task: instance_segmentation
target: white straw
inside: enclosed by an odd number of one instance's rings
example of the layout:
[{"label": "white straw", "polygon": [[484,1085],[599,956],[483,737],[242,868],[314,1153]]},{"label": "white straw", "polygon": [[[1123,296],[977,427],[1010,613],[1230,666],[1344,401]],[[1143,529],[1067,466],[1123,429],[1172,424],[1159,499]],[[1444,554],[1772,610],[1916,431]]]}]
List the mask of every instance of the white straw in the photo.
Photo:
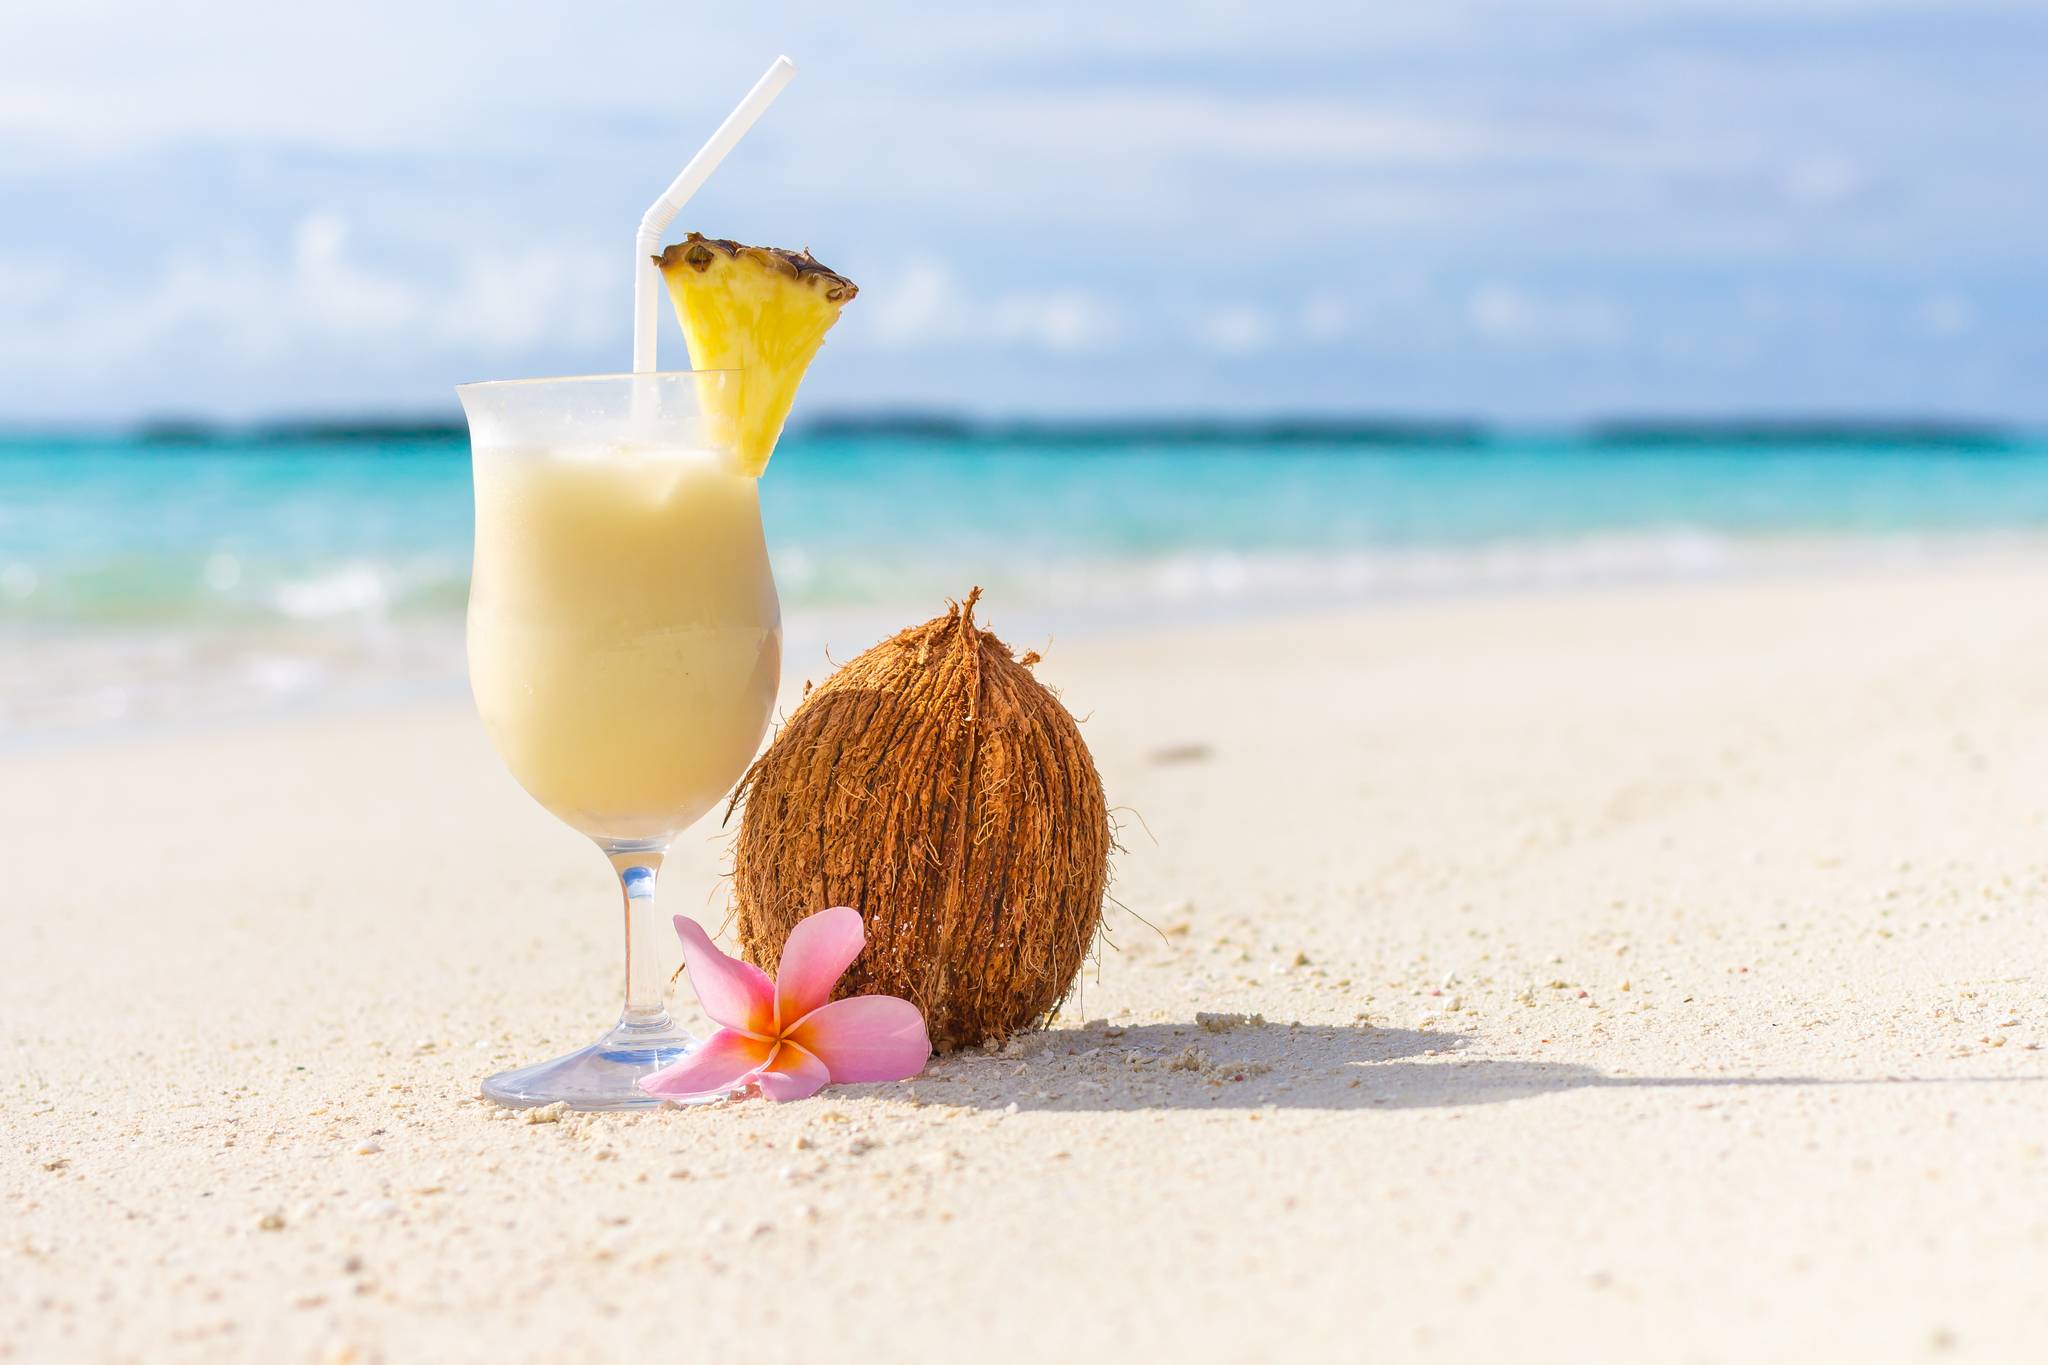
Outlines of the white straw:
[{"label": "white straw", "polygon": [[661,283],[659,270],[652,259],[662,250],[662,239],[678,213],[793,77],[797,68],[789,57],[780,55],[734,110],[642,217],[635,237],[633,367],[636,374],[655,371],[657,324]]}]

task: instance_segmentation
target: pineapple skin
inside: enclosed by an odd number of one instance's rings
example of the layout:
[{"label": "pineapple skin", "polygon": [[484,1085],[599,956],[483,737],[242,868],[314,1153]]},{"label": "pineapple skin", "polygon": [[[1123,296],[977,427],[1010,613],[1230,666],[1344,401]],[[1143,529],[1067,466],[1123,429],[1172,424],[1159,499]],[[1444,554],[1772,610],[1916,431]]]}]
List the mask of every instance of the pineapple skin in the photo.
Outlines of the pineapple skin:
[{"label": "pineapple skin", "polygon": [[805,252],[751,246],[694,232],[656,257],[681,325],[694,369],[743,371],[740,382],[706,398],[713,438],[732,451],[742,470],[758,477],[769,461],[806,370],[846,303],[858,294],[858,287]]}]

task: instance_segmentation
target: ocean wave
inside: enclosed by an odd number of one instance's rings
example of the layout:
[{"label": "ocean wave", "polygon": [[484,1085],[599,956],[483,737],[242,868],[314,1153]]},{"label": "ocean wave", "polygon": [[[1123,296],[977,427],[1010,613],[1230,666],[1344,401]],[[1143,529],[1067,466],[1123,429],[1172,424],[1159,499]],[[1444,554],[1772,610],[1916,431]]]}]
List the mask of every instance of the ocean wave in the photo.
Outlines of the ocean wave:
[{"label": "ocean wave", "polygon": [[[1216,546],[1166,547],[1151,553],[1088,551],[1053,553],[970,542],[912,552],[866,553],[791,545],[772,553],[784,605],[805,610],[880,605],[961,592],[969,581],[1034,607],[1113,608],[1327,600],[1716,576],[1763,570],[1926,557],[1969,547],[2048,547],[2048,534],[2030,532],[1864,536],[1759,537],[1680,526],[1640,532],[1473,542],[1301,549]],[[444,555],[358,556],[324,564],[283,566],[221,550],[164,564],[136,561],[90,565],[67,574],[19,561],[0,565],[0,624],[76,628],[361,627],[399,621],[459,619],[468,597],[467,561]]]},{"label": "ocean wave", "polygon": [[382,616],[393,600],[398,575],[386,566],[369,561],[356,561],[310,577],[284,581],[270,591],[270,599],[282,616],[296,620],[319,620],[342,616]]},{"label": "ocean wave", "polygon": [[44,564],[16,560],[0,565],[0,624],[97,628],[253,626],[271,622],[366,621],[460,613],[467,596],[467,558],[412,555],[388,560],[364,555],[326,564],[283,563],[222,550],[154,556],[128,553],[80,562]]},{"label": "ocean wave", "polygon": [[[970,546],[883,557],[784,547],[774,557],[793,646],[867,639],[980,585],[1009,628],[1074,635],[1130,621],[1161,622],[1451,596],[1735,577],[1923,562],[1985,549],[2048,552],[2048,536],[2038,534],[1746,537],[1681,526],[1648,532],[1528,540],[1320,550],[1178,548],[1152,554],[1037,554]],[[39,734],[166,720],[186,721],[425,692],[460,694],[466,574],[447,556],[358,557],[282,573],[259,559],[224,560],[219,550],[184,568],[182,592],[141,574],[104,575],[86,584],[0,571],[0,593],[19,588],[0,613],[0,743]],[[141,583],[141,598],[79,610],[84,592]],[[50,614],[20,611],[41,597]]]},{"label": "ocean wave", "polygon": [[1041,612],[1057,609],[1080,618],[1145,608],[1184,611],[1345,603],[1474,592],[1518,591],[1724,577],[1921,560],[1978,548],[2048,549],[2048,535],[1747,537],[1686,527],[1636,533],[1472,543],[1311,550],[1188,548],[1147,555],[1014,556],[972,555],[841,562],[815,555],[777,557],[777,574],[785,603],[800,609],[930,600],[964,591],[970,578],[991,596]]}]

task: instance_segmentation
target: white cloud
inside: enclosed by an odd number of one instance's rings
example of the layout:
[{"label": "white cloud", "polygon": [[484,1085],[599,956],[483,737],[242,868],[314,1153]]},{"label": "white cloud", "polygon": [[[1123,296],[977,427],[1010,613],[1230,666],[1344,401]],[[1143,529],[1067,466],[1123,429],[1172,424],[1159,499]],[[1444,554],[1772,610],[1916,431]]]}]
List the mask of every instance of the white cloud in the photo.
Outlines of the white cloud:
[{"label": "white cloud", "polygon": [[1120,330],[1119,312],[1108,301],[1085,289],[1067,288],[1040,295],[1010,295],[996,300],[990,318],[990,335],[1000,340],[1025,342],[1050,351],[1082,351],[1096,348],[1114,339]]},{"label": "white cloud", "polygon": [[[603,23],[545,0],[512,0],[488,9],[368,0],[346,6],[279,6],[260,0],[215,0],[169,13],[124,0],[25,0],[0,8],[0,132],[71,150],[110,152],[158,147],[181,140],[234,137],[339,150],[510,147],[534,127],[506,115],[535,107],[626,112],[677,122],[679,132],[720,117],[777,50],[793,46],[804,74],[787,99],[857,120],[877,95],[920,88],[950,106],[946,80],[1015,62],[1093,57],[1288,57],[1458,42],[1474,23],[1389,8],[1368,23],[1334,25],[1311,11],[1292,17],[1230,4],[1117,9],[1077,0],[1010,13],[988,6],[945,8],[885,1],[865,8],[815,2],[697,16],[656,0],[607,5]],[[687,48],[688,79],[679,79],[679,53]]]},{"label": "white cloud", "polygon": [[1065,287],[1042,292],[1007,291],[982,294],[960,281],[951,267],[932,259],[914,262],[879,288],[863,291],[863,300],[873,297],[876,305],[864,312],[866,333],[887,349],[916,349],[965,344],[1018,345],[1051,352],[1084,352],[1115,342],[1123,330],[1121,312],[1111,301],[1088,289]]},{"label": "white cloud", "polygon": [[[513,352],[550,342],[581,346],[616,339],[623,360],[630,347],[631,279],[627,255],[571,246],[536,245],[513,250],[467,249],[453,273],[453,283],[435,302],[435,336],[449,347],[470,347],[493,354]],[[680,356],[681,337],[669,323],[663,322],[660,344]]]},{"label": "white cloud", "polygon": [[350,231],[347,222],[333,213],[317,212],[302,219],[293,230],[290,255],[291,265],[286,301],[308,323],[327,335],[371,337],[393,334],[412,325],[419,316],[422,300],[406,282],[355,263],[344,254]]},{"label": "white cloud", "polygon": [[1509,284],[1489,283],[1474,287],[1466,297],[1466,319],[1476,333],[1486,340],[1506,346],[1534,349],[1610,346],[1628,338],[1631,328],[1627,314],[1615,301],[1596,295],[1541,296]]},{"label": "white cloud", "polygon": [[[2010,403],[2040,407],[2021,375],[2038,326],[1978,310],[2010,285],[2025,289],[2048,194],[2010,130],[2038,124],[2044,101],[1998,0],[1620,0],[1242,3],[1052,0],[1032,9],[801,0],[697,16],[655,0],[618,0],[601,21],[544,0],[508,0],[491,11],[368,0],[340,9],[228,0],[154,11],[134,0],[19,0],[0,11],[0,342],[0,412],[79,411],[118,388],[132,403],[215,409],[410,398],[455,371],[617,363],[626,345],[625,227],[778,49],[791,45],[803,74],[698,201],[707,229],[818,246],[868,286],[814,382],[823,393],[843,374],[853,403],[911,370],[937,402],[1070,403],[1098,381],[1120,402],[1203,401],[1178,378],[1206,347],[1268,359],[1243,368],[1275,393],[1349,399],[1356,373],[1274,361],[1291,346],[1400,357],[1402,384],[1435,385],[1447,404],[1515,402],[1497,375],[1536,374],[1532,354],[1734,329],[1785,364],[1711,400],[1752,402],[1827,369],[1847,399],[1894,400],[1897,385],[1876,352],[1834,346],[1841,316],[1871,317],[1965,346]],[[1135,363],[1045,382],[1055,359],[1127,344]],[[1976,302],[1921,299],[1928,279],[1966,282]],[[120,208],[118,265],[98,255]],[[1405,294],[1387,283],[1404,270],[1429,283]],[[1544,402],[1605,401],[1579,387]],[[1746,279],[1788,292],[1741,297]]]},{"label": "white cloud", "polygon": [[1975,326],[1976,310],[1967,298],[1949,291],[1941,291],[1930,295],[1922,302],[1919,312],[1919,320],[1923,329],[1929,334],[1942,339],[1956,338],[1970,331]]},{"label": "white cloud", "polygon": [[24,314],[33,309],[47,306],[59,300],[63,292],[64,282],[62,268],[51,260],[23,257],[14,259],[0,258],[0,316]]},{"label": "white cloud", "polygon": [[1300,320],[1303,333],[1313,341],[1331,341],[1343,336],[1349,327],[1349,309],[1339,300],[1325,297],[1311,300],[1303,306]]},{"label": "white cloud", "polygon": [[1212,349],[1233,354],[1249,353],[1266,349],[1274,344],[1276,329],[1272,317],[1263,310],[1248,306],[1233,306],[1212,311],[1200,320],[1199,335],[1204,344]]},{"label": "white cloud", "polygon": [[154,354],[196,335],[220,353],[273,360],[371,344],[410,352],[423,346],[503,353],[554,340],[581,345],[620,332],[630,303],[623,261],[600,261],[591,250],[549,245],[504,252],[479,246],[460,255],[417,262],[407,271],[371,263],[352,251],[353,227],[337,213],[320,209],[294,223],[281,250],[268,254],[230,243],[157,261],[131,261],[119,275],[45,259],[0,259],[0,342],[0,356],[65,361],[102,370]]},{"label": "white cloud", "polygon": [[1833,155],[1819,155],[1802,158],[1785,167],[1780,177],[1782,191],[1793,203],[1815,207],[1830,207],[1855,198],[1869,183],[1867,174],[1853,162],[1844,157]]},{"label": "white cloud", "polygon": [[935,261],[912,262],[888,287],[865,290],[872,305],[865,310],[868,330],[883,346],[905,348],[958,338],[964,331],[959,313],[963,296],[949,268]]},{"label": "white cloud", "polygon": [[[403,0],[360,0],[345,7],[230,0],[156,10],[131,0],[21,0],[0,9],[0,129],[31,141],[115,151],[225,135],[337,149],[513,147],[536,126],[507,113],[544,107],[630,113],[677,122],[679,132],[720,116],[775,51],[792,46],[804,72],[788,98],[858,124],[869,105],[908,90],[961,105],[948,83],[1023,64],[1232,62],[1374,64],[1357,79],[1374,80],[1414,53],[1466,58],[1531,43],[1530,65],[1590,41],[1597,61],[1616,42],[1686,14],[1781,16],[1802,11],[1846,17],[1866,0],[1666,0],[1653,8],[1610,0],[1445,0],[1428,6],[1349,0],[1284,5],[1227,3],[1102,5],[1092,0],[1057,0],[1012,11],[990,6],[940,7],[890,0],[857,7],[814,0],[696,15],[665,0],[621,0],[604,8],[604,23],[548,0],[509,0],[490,7],[421,5]],[[1375,118],[1320,126],[1292,115],[1262,131],[1293,130],[1298,142],[1260,149],[1283,157],[1337,142],[1399,155],[1456,150],[1473,131],[1456,120],[1446,127],[1390,100]],[[1189,138],[1255,147],[1262,127],[1241,125],[1242,106],[1197,113]],[[1895,0],[1877,7],[1961,20],[2000,8],[1998,0]],[[1079,100],[1075,126],[1114,110]],[[1166,103],[1145,121],[1162,125],[1184,111]],[[1045,113],[1057,117],[1072,88],[1044,100]],[[688,50],[688,79],[679,79],[679,53]],[[1268,102],[1305,111],[1312,101]],[[914,137],[896,150],[915,156]]]}]

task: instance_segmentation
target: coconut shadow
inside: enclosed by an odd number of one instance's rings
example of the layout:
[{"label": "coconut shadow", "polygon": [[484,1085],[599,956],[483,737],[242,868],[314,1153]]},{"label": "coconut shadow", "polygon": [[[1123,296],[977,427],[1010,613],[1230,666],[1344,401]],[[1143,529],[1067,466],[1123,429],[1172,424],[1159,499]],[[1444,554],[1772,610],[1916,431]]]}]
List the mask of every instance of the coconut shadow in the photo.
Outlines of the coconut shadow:
[{"label": "coconut shadow", "polygon": [[1068,1111],[1319,1109],[1395,1109],[1495,1102],[1601,1082],[1593,1069],[1569,1064],[1458,1061],[1456,1054],[1467,1041],[1463,1034],[1390,1028],[1252,1022],[1215,1030],[1191,1022],[1051,1030],[1019,1037],[1014,1053],[990,1055],[970,1050],[935,1059],[914,1084],[919,1102],[989,1109]]},{"label": "coconut shadow", "polygon": [[[958,1053],[936,1059],[910,1086],[919,1102],[995,1110],[1100,1112],[1154,1110],[1388,1110],[1467,1107],[1586,1089],[1687,1088],[1723,1089],[1913,1084],[1988,1084],[2039,1081],[2048,1077],[1613,1076],[1580,1064],[1463,1057],[1467,1035],[1402,1029],[1261,1022],[1214,1032],[1191,1022],[1056,1030],[1021,1037],[1015,1054]],[[901,1094],[899,1087],[876,1088],[878,1094]]]}]

